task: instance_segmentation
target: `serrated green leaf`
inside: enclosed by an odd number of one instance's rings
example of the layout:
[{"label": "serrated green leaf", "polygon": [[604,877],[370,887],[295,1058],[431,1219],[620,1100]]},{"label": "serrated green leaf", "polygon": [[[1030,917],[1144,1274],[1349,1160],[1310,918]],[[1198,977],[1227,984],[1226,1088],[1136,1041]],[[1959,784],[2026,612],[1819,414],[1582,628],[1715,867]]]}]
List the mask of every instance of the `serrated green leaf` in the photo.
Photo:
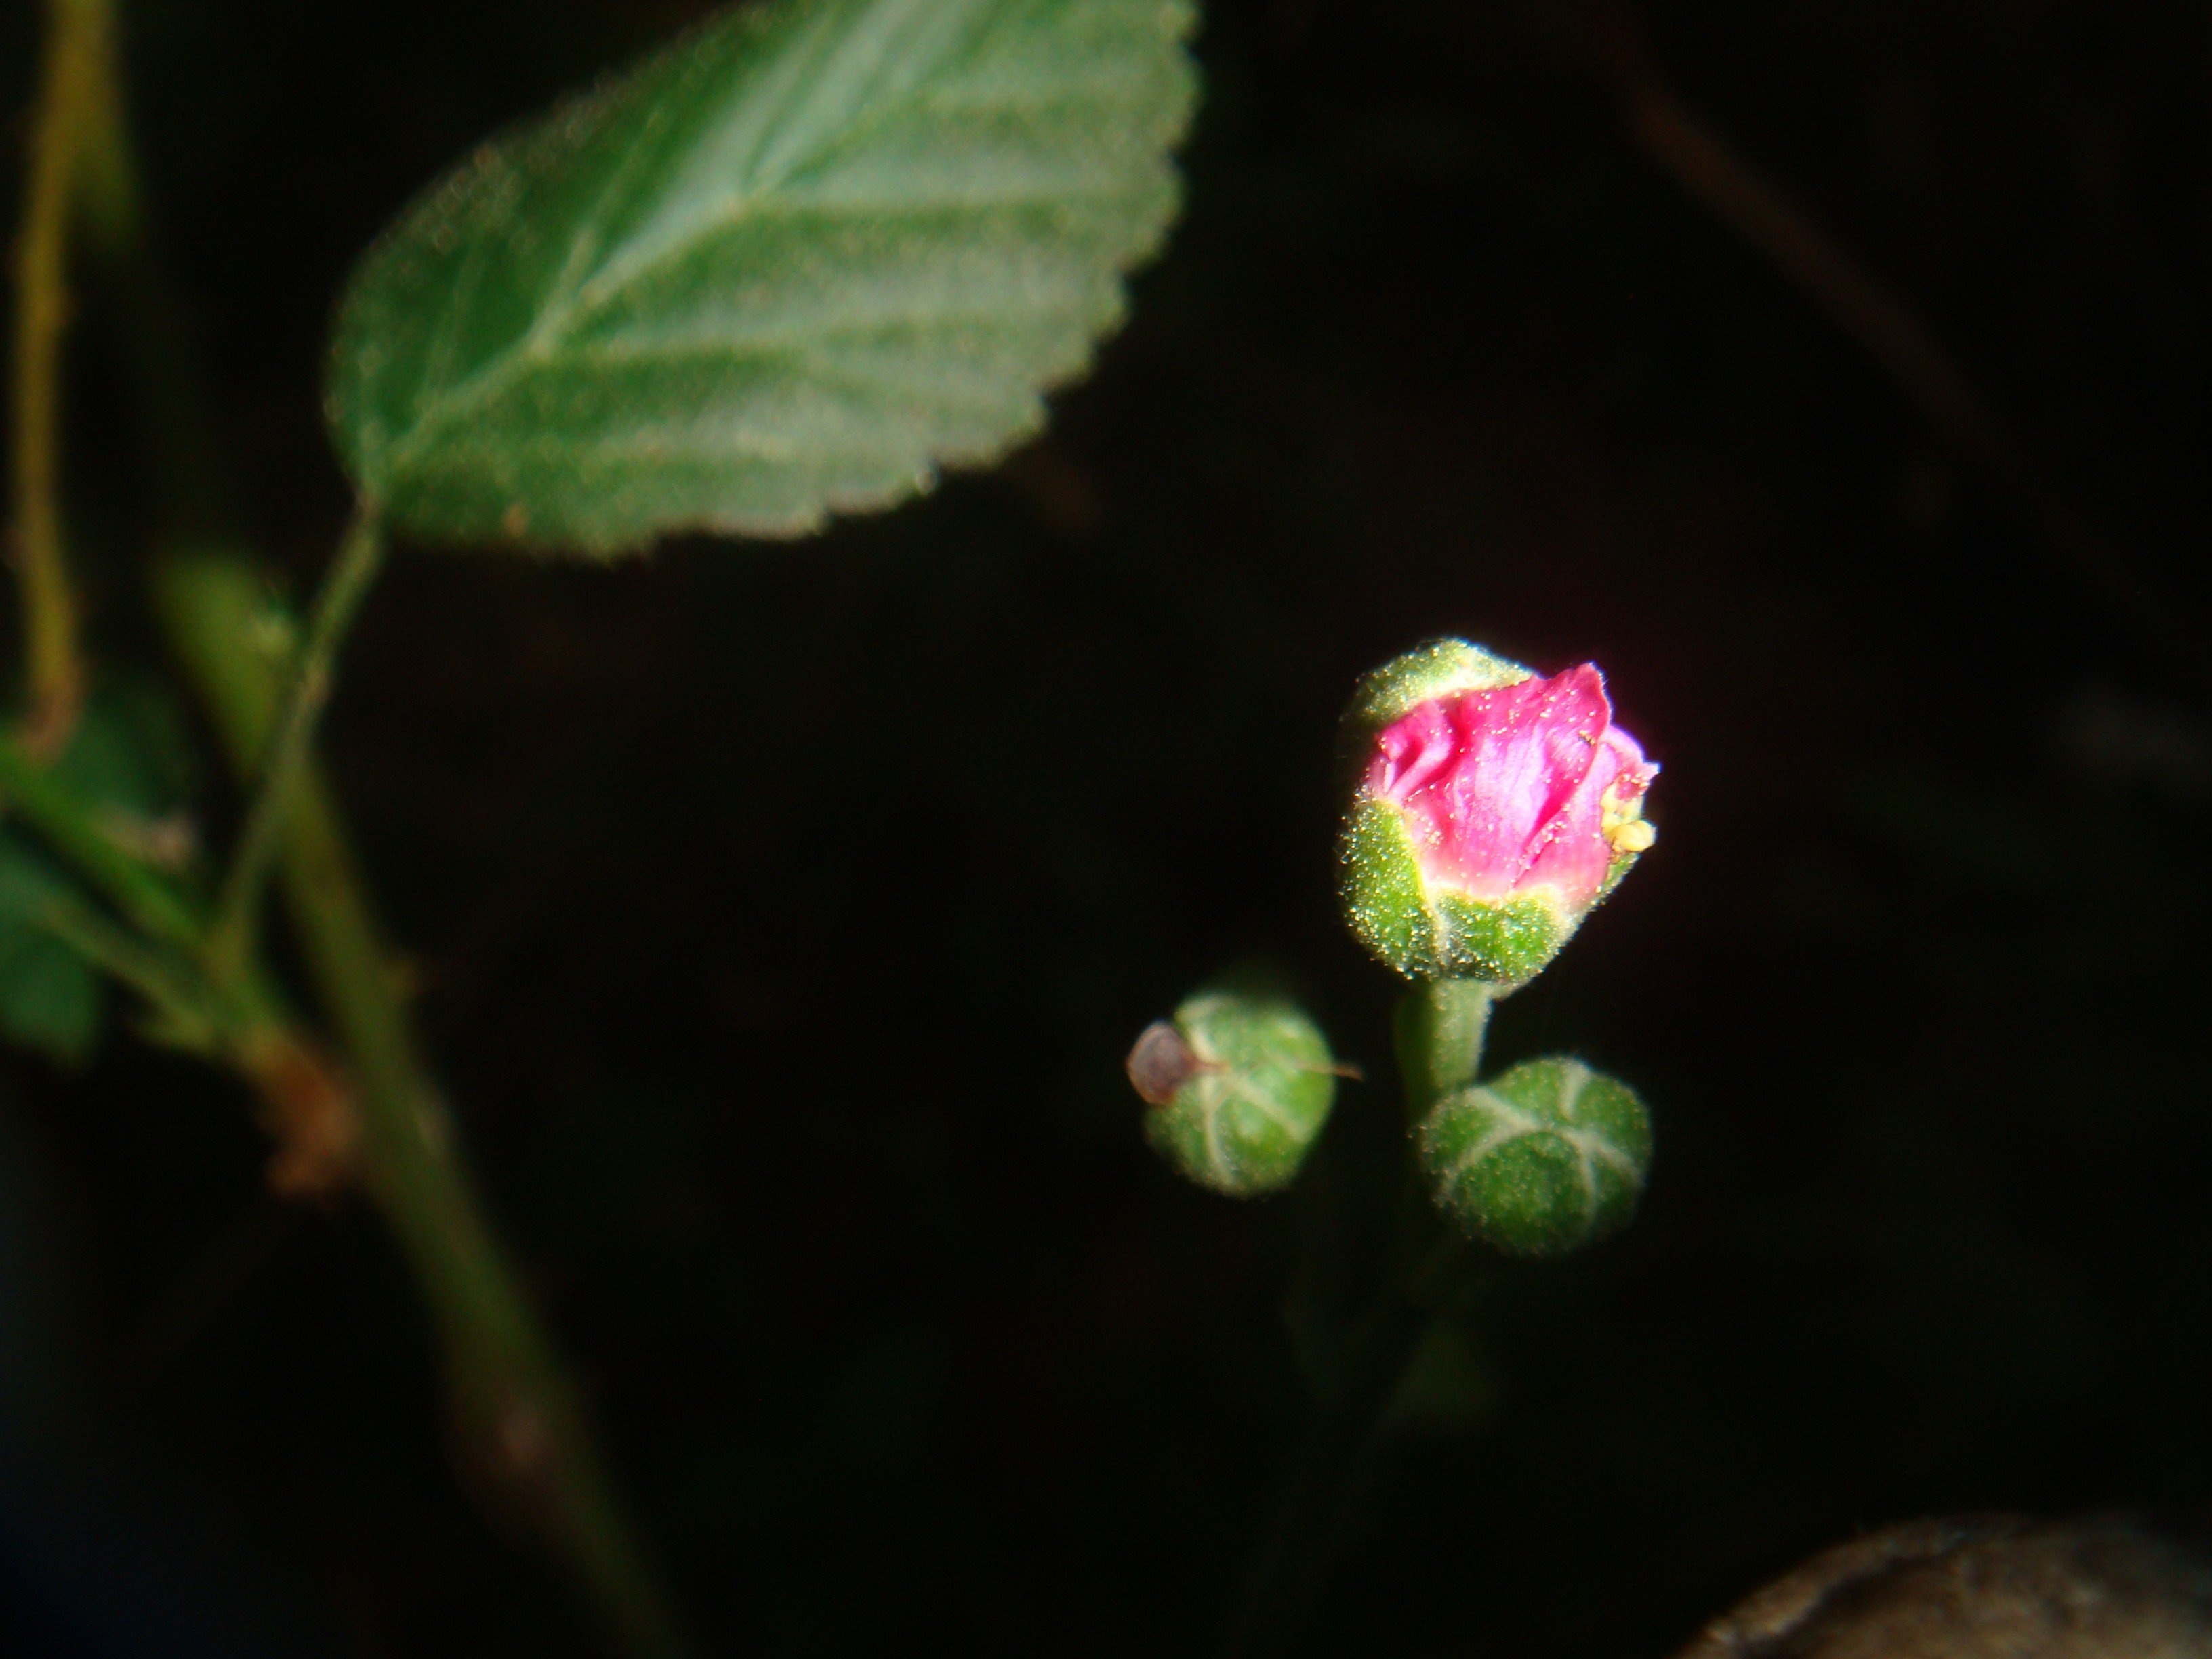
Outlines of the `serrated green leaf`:
[{"label": "serrated green leaf", "polygon": [[337,446],[362,493],[404,529],[440,539],[496,538],[604,554],[682,528],[789,536],[817,529],[830,512],[876,509],[930,485],[939,466],[988,461],[1042,423],[1042,392],[1077,374],[1123,308],[1121,275],[1158,247],[1178,198],[1170,153],[1189,118],[1195,79],[1181,43],[1194,21],[1188,0],[774,0],[720,16],[627,74],[483,149],[407,212],[355,273],[341,309],[331,368],[330,415]]}]

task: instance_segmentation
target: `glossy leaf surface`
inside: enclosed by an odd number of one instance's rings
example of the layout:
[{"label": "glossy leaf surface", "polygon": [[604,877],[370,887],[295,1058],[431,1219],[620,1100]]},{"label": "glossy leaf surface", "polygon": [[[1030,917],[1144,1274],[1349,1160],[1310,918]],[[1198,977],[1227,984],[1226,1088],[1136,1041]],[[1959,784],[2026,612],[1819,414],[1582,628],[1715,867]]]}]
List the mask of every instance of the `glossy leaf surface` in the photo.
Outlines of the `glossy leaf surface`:
[{"label": "glossy leaf surface", "polygon": [[876,509],[930,485],[939,466],[988,461],[1042,424],[1043,391],[1077,374],[1122,310],[1121,274],[1157,249],[1178,198],[1170,153],[1188,119],[1195,80],[1182,44],[1193,20],[1188,0],[775,0],[720,15],[630,71],[487,146],[411,207],[356,270],[342,307],[331,362],[329,410],[337,443],[359,488],[402,528],[438,539],[492,539],[605,554],[687,527],[772,536],[806,533],[832,512]]}]

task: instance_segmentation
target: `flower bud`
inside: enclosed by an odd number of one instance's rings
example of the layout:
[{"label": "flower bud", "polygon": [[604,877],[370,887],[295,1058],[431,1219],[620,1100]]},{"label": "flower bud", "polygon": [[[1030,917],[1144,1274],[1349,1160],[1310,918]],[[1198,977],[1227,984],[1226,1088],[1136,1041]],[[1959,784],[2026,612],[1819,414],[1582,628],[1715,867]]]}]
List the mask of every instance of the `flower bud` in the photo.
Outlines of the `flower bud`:
[{"label": "flower bud", "polygon": [[1370,674],[1356,696],[1346,723],[1358,775],[1340,845],[1343,899],[1352,931],[1376,957],[1411,978],[1467,977],[1514,987],[1539,971],[1656,837],[1641,815],[1641,799],[1656,772],[1633,738],[1613,725],[1601,675],[1589,664],[1547,679],[1458,641],[1429,644]]},{"label": "flower bud", "polygon": [[1644,1185],[1651,1157],[1651,1134],[1646,1110],[1635,1093],[1617,1079],[1568,1058],[1546,1058],[1519,1064],[1491,1083],[1444,1096],[1419,1128],[1419,1154],[1434,1186],[1437,1202],[1472,1233],[1510,1255],[1539,1256],[1567,1254],[1618,1228],[1631,1216]]},{"label": "flower bud", "polygon": [[1276,1191],[1291,1182],[1329,1115],[1340,1074],[1322,1031],[1297,1005],[1271,988],[1241,981],[1209,986],[1183,1001],[1171,1021],[1157,1021],[1140,1035],[1127,1061],[1131,1082],[1151,1106],[1145,1126],[1148,1140],[1180,1171],[1198,1184],[1235,1197]]}]

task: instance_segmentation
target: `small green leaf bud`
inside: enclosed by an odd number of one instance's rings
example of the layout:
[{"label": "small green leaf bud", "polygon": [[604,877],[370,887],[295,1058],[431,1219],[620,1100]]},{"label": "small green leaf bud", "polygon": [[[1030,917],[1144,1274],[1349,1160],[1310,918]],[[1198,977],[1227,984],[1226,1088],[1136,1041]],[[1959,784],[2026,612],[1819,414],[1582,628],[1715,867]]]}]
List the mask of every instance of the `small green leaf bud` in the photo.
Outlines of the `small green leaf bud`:
[{"label": "small green leaf bud", "polygon": [[1522,1063],[1490,1083],[1445,1095],[1419,1128],[1419,1152],[1440,1205],[1473,1234],[1510,1255],[1545,1256],[1567,1254],[1617,1229],[1632,1214],[1652,1157],[1648,1114],[1636,1094],[1619,1080],[1568,1058],[1546,1058]]},{"label": "small green leaf bud", "polygon": [[1252,1196],[1278,1190],[1290,1184],[1330,1114],[1340,1074],[1322,1032],[1298,1006],[1277,992],[1242,981],[1209,986],[1184,1000],[1171,1021],[1157,1021],[1140,1035],[1127,1060],[1128,1075],[1138,1093],[1151,1104],[1145,1126],[1148,1140],[1180,1172],[1202,1186],[1231,1196]]}]

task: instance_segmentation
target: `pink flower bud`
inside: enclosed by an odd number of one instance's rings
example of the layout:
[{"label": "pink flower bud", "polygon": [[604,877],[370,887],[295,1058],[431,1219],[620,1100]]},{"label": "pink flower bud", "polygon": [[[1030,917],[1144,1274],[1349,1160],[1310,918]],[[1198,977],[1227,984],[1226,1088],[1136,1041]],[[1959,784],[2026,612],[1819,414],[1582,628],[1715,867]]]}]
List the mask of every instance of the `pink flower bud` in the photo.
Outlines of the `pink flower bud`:
[{"label": "pink flower bud", "polygon": [[[1522,981],[1547,963],[1588,912],[1656,838],[1640,815],[1642,797],[1656,772],[1632,738],[1613,726],[1601,675],[1588,664],[1546,680],[1522,671],[1499,684],[1496,659],[1474,653],[1485,672],[1408,702],[1364,689],[1358,704],[1382,714],[1360,733],[1366,752],[1345,836],[1346,902],[1354,932],[1382,960],[1413,977],[1466,976],[1510,984]],[[1399,664],[1370,678],[1388,687]],[[1399,660],[1436,660],[1435,647]]]}]

